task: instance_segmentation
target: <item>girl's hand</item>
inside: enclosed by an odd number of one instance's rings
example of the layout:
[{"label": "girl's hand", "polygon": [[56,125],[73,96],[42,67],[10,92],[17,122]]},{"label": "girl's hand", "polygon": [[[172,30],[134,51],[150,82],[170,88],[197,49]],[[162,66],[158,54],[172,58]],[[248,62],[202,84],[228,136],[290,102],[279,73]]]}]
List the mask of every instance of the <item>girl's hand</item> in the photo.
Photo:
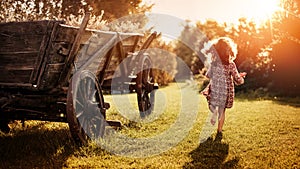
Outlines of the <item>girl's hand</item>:
[{"label": "girl's hand", "polygon": [[245,78],[247,74],[246,72],[241,72],[240,75],[241,77]]}]

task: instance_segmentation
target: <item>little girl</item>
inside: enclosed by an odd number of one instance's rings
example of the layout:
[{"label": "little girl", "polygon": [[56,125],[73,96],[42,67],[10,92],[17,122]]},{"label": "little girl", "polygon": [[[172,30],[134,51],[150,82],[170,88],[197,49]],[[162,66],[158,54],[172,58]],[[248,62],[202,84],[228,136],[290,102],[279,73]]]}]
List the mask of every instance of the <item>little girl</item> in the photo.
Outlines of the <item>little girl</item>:
[{"label": "little girl", "polygon": [[234,62],[233,62],[236,57],[236,47],[232,40],[228,38],[222,37],[224,38],[219,38],[213,46],[212,51],[212,61],[210,66],[206,74],[206,75],[210,80],[210,82],[206,89],[202,92],[206,97],[208,102],[209,108],[212,113],[212,117],[210,121],[213,126],[216,122],[216,118],[218,115],[218,121],[217,138],[222,139],[222,130],[225,118],[225,112],[226,108],[230,108],[233,106],[234,94],[234,84],[239,85],[243,84],[246,73],[239,73],[236,66]]}]

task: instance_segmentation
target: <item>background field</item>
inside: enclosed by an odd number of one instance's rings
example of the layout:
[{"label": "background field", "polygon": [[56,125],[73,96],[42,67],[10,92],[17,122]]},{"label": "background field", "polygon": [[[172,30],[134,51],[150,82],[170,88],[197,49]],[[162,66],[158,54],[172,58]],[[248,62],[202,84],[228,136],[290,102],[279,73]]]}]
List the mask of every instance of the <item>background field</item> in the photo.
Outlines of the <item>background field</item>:
[{"label": "background field", "polygon": [[[64,123],[43,122],[33,121],[27,121],[23,127],[18,121],[11,124],[12,130],[9,134],[0,133],[0,168],[120,168],[300,168],[300,104],[299,99],[284,99],[280,98],[264,99],[247,95],[241,95],[237,97],[233,108],[228,110],[224,130],[224,137],[222,142],[214,142],[215,132],[213,132],[212,138],[200,144],[199,142],[202,128],[208,113],[206,102],[204,97],[198,94],[199,109],[197,112],[197,118],[187,136],[178,144],[169,150],[157,155],[144,158],[135,158],[116,155],[102,149],[94,143],[91,143],[87,146],[81,147],[77,147],[70,137],[68,125]],[[110,102],[112,105],[108,112],[108,118],[121,120],[123,125],[119,132],[130,137],[149,137],[154,136],[168,129],[178,117],[181,104],[180,90],[186,92],[196,90],[189,86],[177,85],[174,84],[160,90],[160,101],[156,104],[160,107],[163,107],[163,112],[156,111],[148,120],[152,122],[145,123],[133,122],[123,117],[125,115],[118,113],[117,106],[114,106],[111,95],[105,96],[106,101]],[[133,107],[136,103],[136,95],[117,96],[120,97],[128,97]],[[138,117],[137,113],[131,110],[127,110],[133,112],[127,114],[131,120]]]}]

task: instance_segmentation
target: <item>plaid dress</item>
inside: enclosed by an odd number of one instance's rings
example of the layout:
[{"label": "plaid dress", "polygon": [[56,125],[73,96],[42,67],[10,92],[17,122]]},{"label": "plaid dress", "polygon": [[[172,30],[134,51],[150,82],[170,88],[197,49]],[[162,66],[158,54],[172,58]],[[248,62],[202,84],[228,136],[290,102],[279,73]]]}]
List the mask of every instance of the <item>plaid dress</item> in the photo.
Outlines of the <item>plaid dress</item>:
[{"label": "plaid dress", "polygon": [[239,85],[244,83],[244,78],[240,76],[240,75],[234,62],[230,62],[228,65],[224,65],[221,63],[213,62],[207,72],[206,76],[210,79],[210,83],[207,88],[206,91],[204,90],[203,94],[207,96],[207,99],[209,104],[214,106],[218,106],[227,108],[231,108],[233,106],[234,94],[234,84]]}]

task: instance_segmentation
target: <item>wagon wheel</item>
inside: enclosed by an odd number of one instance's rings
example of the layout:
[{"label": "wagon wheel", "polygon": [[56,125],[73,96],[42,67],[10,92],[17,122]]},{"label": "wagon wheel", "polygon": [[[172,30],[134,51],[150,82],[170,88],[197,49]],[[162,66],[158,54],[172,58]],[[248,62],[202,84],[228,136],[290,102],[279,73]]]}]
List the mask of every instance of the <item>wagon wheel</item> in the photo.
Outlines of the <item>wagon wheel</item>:
[{"label": "wagon wheel", "polygon": [[145,118],[146,116],[151,114],[154,108],[155,94],[153,90],[156,89],[153,82],[154,82],[152,66],[152,63],[149,57],[145,56],[141,57],[139,62],[140,70],[141,70],[137,75],[136,82],[136,86],[137,98],[140,115],[141,118]]},{"label": "wagon wheel", "polygon": [[76,142],[82,144],[86,144],[89,139],[97,139],[103,136],[105,128],[105,114],[104,101],[101,88],[95,76],[91,72],[87,71],[82,71],[74,75],[71,82],[70,82],[67,99],[67,118],[70,129],[72,136]]}]

